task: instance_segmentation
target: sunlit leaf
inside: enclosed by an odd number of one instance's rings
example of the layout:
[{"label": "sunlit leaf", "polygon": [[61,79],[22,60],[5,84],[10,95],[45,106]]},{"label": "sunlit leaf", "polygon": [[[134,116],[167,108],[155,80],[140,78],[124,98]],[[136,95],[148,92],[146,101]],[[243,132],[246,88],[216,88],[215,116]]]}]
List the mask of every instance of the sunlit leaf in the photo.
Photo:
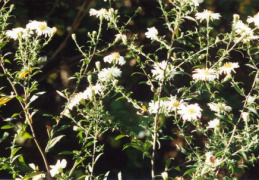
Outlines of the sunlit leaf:
[{"label": "sunlit leaf", "polygon": [[45,152],[49,152],[51,149],[52,148],[54,147],[56,143],[58,143],[61,139],[62,138],[66,135],[61,135],[59,136],[54,138],[49,141],[46,147]]}]

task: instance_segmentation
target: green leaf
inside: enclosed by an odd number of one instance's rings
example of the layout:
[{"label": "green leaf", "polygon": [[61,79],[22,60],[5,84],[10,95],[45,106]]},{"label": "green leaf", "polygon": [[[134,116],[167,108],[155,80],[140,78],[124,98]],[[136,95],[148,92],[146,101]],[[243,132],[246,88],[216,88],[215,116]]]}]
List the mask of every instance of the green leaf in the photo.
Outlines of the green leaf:
[{"label": "green leaf", "polygon": [[61,140],[61,138],[62,138],[66,135],[61,135],[59,136],[54,138],[49,141],[45,149],[45,152],[49,152],[51,149],[52,148],[56,145],[55,144]]},{"label": "green leaf", "polygon": [[22,130],[19,132],[19,136],[26,139],[31,139],[34,137],[27,132]]},{"label": "green leaf", "polygon": [[119,135],[114,139],[117,140],[118,140],[125,137],[127,135]]},{"label": "green leaf", "polygon": [[246,161],[248,161],[246,154],[242,151],[240,153],[243,157],[245,160]]},{"label": "green leaf", "polygon": [[42,91],[44,92],[39,92],[33,95],[30,100],[29,103],[31,103],[37,99],[39,99],[37,98],[44,94],[47,92]]},{"label": "green leaf", "polygon": [[12,125],[5,125],[0,128],[2,129],[10,129],[15,127]]},{"label": "green leaf", "polygon": [[4,132],[3,136],[0,140],[0,143],[4,140],[9,136],[9,133],[8,132]]},{"label": "green leaf", "polygon": [[11,153],[11,157],[12,157],[22,148],[20,147],[16,148],[14,148]]},{"label": "green leaf", "polygon": [[70,151],[63,151],[58,154],[60,155],[73,155],[74,153]]},{"label": "green leaf", "polygon": [[176,144],[177,148],[184,154],[186,154],[187,153],[185,149],[184,148],[179,146]]},{"label": "green leaf", "polygon": [[191,173],[196,171],[196,168],[193,168],[188,170],[182,175],[184,176],[190,174],[191,174]]},{"label": "green leaf", "polygon": [[243,87],[242,89],[241,89],[236,82],[232,81],[231,83],[232,87],[234,87],[237,92],[242,96],[245,96]]}]

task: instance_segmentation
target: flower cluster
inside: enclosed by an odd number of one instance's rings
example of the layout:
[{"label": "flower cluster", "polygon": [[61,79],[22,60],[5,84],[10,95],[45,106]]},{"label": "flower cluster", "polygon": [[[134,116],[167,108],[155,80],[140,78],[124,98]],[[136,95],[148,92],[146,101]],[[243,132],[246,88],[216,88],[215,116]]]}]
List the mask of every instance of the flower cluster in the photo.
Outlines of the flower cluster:
[{"label": "flower cluster", "polygon": [[56,33],[57,29],[54,27],[52,28],[48,27],[46,22],[37,21],[33,20],[35,21],[31,21],[26,25],[26,29],[20,27],[12,29],[13,30],[7,30],[6,35],[11,38],[15,40],[16,40],[20,37],[24,39],[27,38],[28,38],[34,33],[36,33],[37,36],[41,36],[43,35],[46,37],[51,37]]},{"label": "flower cluster", "polygon": [[205,81],[214,81],[220,77],[218,76],[222,74],[229,75],[233,72],[235,73],[235,68],[239,68],[239,64],[235,62],[226,62],[224,65],[218,68],[218,72],[216,69],[210,68],[211,69],[205,68],[202,69],[198,68],[193,71],[192,79],[193,77],[194,81],[200,81],[198,80]]},{"label": "flower cluster", "polygon": [[172,96],[167,100],[154,101],[152,100],[149,104],[149,106],[148,111],[152,114],[161,113],[162,111],[165,115],[169,115],[171,113],[169,112],[175,111],[182,105],[186,104],[185,103],[183,100],[179,100],[174,96]]}]

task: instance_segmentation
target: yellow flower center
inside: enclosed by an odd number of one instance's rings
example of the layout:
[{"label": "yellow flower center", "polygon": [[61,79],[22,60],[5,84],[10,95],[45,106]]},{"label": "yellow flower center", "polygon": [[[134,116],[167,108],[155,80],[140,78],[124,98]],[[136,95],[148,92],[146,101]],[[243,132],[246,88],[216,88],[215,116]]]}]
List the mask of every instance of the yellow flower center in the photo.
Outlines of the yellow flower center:
[{"label": "yellow flower center", "polygon": [[189,114],[195,114],[195,110],[194,109],[190,109],[188,110]]},{"label": "yellow flower center", "polygon": [[46,25],[42,24],[38,24],[40,25],[38,26],[40,30],[45,30],[46,29]]},{"label": "yellow flower center", "polygon": [[173,102],[173,106],[176,107],[178,107],[180,104],[180,102],[176,100]]},{"label": "yellow flower center", "polygon": [[232,64],[230,63],[226,63],[225,65],[224,63],[224,68],[231,68],[232,66]]},{"label": "yellow flower center", "polygon": [[210,74],[209,70],[205,69],[207,70],[204,70],[204,74],[207,76],[210,75]]},{"label": "yellow flower center", "polygon": [[116,52],[112,53],[113,60],[114,59],[118,59],[120,56],[121,55],[117,52]]}]

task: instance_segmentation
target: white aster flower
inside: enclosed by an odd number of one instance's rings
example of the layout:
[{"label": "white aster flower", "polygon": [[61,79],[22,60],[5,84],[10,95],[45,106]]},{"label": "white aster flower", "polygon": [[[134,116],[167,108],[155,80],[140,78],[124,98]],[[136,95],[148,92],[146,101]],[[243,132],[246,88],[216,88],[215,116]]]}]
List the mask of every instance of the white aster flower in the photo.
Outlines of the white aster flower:
[{"label": "white aster flower", "polygon": [[219,73],[221,74],[225,74],[229,75],[233,70],[234,74],[235,72],[234,68],[239,68],[239,64],[237,63],[228,62],[226,63],[221,67],[219,69]]},{"label": "white aster flower", "polygon": [[120,41],[118,40],[122,40],[122,41],[125,45],[127,41],[127,36],[125,35],[120,34],[116,34],[115,37],[115,42]]},{"label": "white aster flower", "polygon": [[164,81],[171,80],[173,78],[176,71],[171,64],[166,61],[161,61],[163,62],[158,62],[153,65],[154,69],[151,70],[152,74],[152,76],[155,80],[162,81],[164,79],[166,80]]},{"label": "white aster flower", "polygon": [[69,100],[67,106],[68,109],[72,110],[74,106],[78,105],[83,98],[84,100],[84,94],[81,92],[74,94]]},{"label": "white aster flower", "polygon": [[115,78],[120,77],[122,72],[121,71],[119,68],[115,67],[110,67],[112,68],[105,68],[101,70],[98,74],[98,77],[100,81],[104,82],[108,82],[114,79]]},{"label": "white aster flower", "polygon": [[45,174],[39,174],[37,175],[32,177],[32,180],[44,180],[45,178]]},{"label": "white aster flower", "polygon": [[152,40],[157,39],[158,31],[155,27],[150,27],[152,28],[147,28],[148,30],[149,31],[145,33],[146,37],[151,39]]},{"label": "white aster flower", "polygon": [[123,65],[126,63],[125,59],[121,56],[120,55],[118,52],[114,52],[109,55],[104,57],[104,62],[112,63],[115,62],[116,64]]},{"label": "white aster flower", "polygon": [[[159,101],[154,101],[152,100],[149,104],[148,111],[152,114],[157,114],[159,110]],[[160,103],[160,107],[162,103],[162,102],[161,100]]]},{"label": "white aster flower", "polygon": [[11,29],[13,30],[7,30],[6,33],[7,37],[12,38],[12,39],[16,40],[19,38],[17,37],[22,37],[24,40],[26,37],[30,37],[30,33],[25,29],[20,27],[16,28]]},{"label": "white aster flower", "polygon": [[51,170],[50,171],[51,176],[53,177],[57,174],[61,173],[64,168],[66,167],[67,163],[68,162],[64,159],[60,160],[62,161],[58,160],[56,164],[57,165],[50,165]]},{"label": "white aster flower", "polygon": [[217,102],[219,103],[215,103],[211,102],[213,103],[208,103],[208,105],[212,111],[216,112],[218,114],[226,114],[232,110],[232,109],[229,105],[228,107],[225,103]]},{"label": "white aster flower", "polygon": [[202,109],[200,107],[196,102],[195,104],[185,105],[183,105],[179,107],[178,114],[180,114],[183,120],[185,121],[188,120],[186,121],[198,120],[196,119],[201,118],[201,113]]},{"label": "white aster flower", "polygon": [[213,19],[217,20],[222,16],[218,13],[214,13],[213,11],[208,10],[204,10],[204,11],[200,13],[196,13],[195,16],[196,19],[201,21],[206,20],[206,21],[213,20],[215,20]]},{"label": "white aster flower", "polygon": [[258,36],[254,36],[254,33],[252,29],[246,24],[245,24],[240,20],[235,23],[233,23],[233,28],[235,32],[237,35],[237,36],[235,40],[236,42],[241,41],[244,43],[248,42],[252,40],[257,39],[259,38]]},{"label": "white aster flower", "polygon": [[206,158],[205,162],[206,164],[214,167],[219,165],[220,163],[220,161],[216,158],[215,157],[213,154],[213,152],[208,152],[205,154]]},{"label": "white aster flower", "polygon": [[220,125],[220,120],[217,118],[214,119],[208,122],[209,126],[206,128],[210,128],[214,129],[219,127]]},{"label": "white aster flower", "polygon": [[56,31],[57,30],[54,26],[53,28],[48,27],[46,22],[44,21],[40,22],[42,21],[38,21],[32,20],[34,21],[30,21],[26,26],[26,28],[31,30],[35,30],[38,36],[45,35],[45,37],[49,37],[53,36],[53,35]]},{"label": "white aster flower", "polygon": [[247,112],[243,112],[242,115],[243,120],[246,122],[248,122],[249,118],[249,113]]},{"label": "white aster flower", "polygon": [[82,97],[87,100],[91,100],[93,96],[97,94],[101,94],[103,90],[103,86],[101,86],[101,85],[97,83],[95,86],[91,85],[84,91]]},{"label": "white aster flower", "polygon": [[205,81],[213,81],[218,78],[218,76],[216,70],[212,69],[205,68],[201,69],[197,68],[199,69],[195,69],[193,72],[194,74],[192,76],[195,81],[200,81],[198,80]]},{"label": "white aster flower", "polygon": [[167,102],[166,100],[166,105],[168,109],[168,111],[172,112],[170,111],[176,111],[181,105],[185,104],[183,100],[181,100],[179,101],[175,96],[171,96],[169,100]]},{"label": "white aster flower", "polygon": [[91,8],[89,11],[90,16],[94,16],[101,19],[102,17],[103,19],[108,12],[106,9],[102,8],[99,10],[98,10]]},{"label": "white aster flower", "polygon": [[186,3],[190,3],[194,5],[195,6],[200,6],[198,5],[204,1],[205,0],[188,0],[190,1]]},{"label": "white aster flower", "polygon": [[250,25],[250,23],[254,23],[255,26],[259,26],[259,11],[257,14],[252,17],[248,17],[247,21]]}]

